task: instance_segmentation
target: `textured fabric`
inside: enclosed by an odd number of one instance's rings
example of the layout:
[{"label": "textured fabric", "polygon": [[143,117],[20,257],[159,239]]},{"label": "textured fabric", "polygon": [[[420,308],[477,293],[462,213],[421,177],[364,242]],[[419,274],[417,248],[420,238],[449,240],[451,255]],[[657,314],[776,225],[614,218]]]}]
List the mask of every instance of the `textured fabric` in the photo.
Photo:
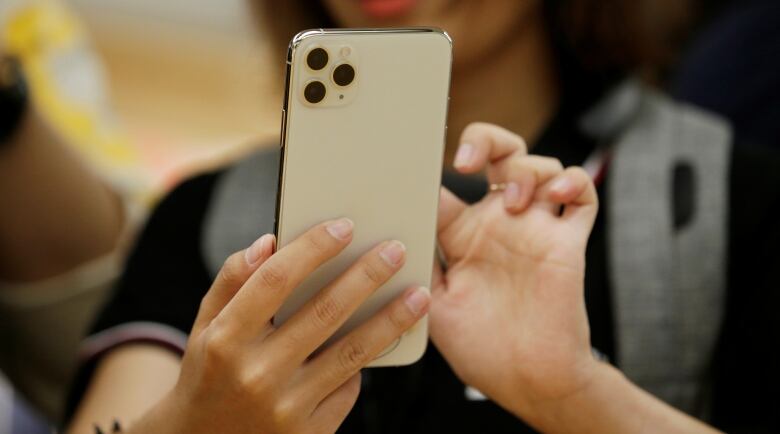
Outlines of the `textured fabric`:
[{"label": "textured fabric", "polygon": [[[618,363],[625,374],[638,385],[684,411],[694,414],[702,412],[703,382],[722,321],[725,285],[728,196],[728,170],[731,133],[723,121],[654,94],[646,93],[634,122],[618,142],[608,179],[608,194],[611,199],[608,209],[610,257],[616,320]],[[675,166],[681,164],[692,169],[694,177],[694,215],[684,228],[674,231],[673,176]]]},{"label": "textured fabric", "polygon": [[72,376],[77,366],[76,356],[79,345],[99,307],[103,304],[121,271],[122,253],[115,252],[85,264],[65,274],[44,281],[21,285],[0,282],[0,367],[16,385],[17,390],[50,419],[57,420],[62,416],[62,408]]},{"label": "textured fabric", "polygon": [[211,275],[215,277],[228,255],[247,247],[247,243],[266,233],[273,233],[275,229],[274,225],[279,167],[279,148],[273,148],[255,155],[240,162],[217,181],[213,199],[204,223],[203,246],[203,256]]}]

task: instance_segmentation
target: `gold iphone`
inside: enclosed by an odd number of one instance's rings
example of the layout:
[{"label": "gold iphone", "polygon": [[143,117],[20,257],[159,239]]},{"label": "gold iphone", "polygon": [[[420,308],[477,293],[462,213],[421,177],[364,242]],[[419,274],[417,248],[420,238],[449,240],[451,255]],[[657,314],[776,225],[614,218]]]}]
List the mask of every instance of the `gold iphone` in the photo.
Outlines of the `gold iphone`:
[{"label": "gold iphone", "polygon": [[[372,247],[384,240],[397,239],[406,245],[407,255],[404,267],[364,303],[330,340],[337,339],[360,324],[408,287],[415,285],[430,286],[435,252],[437,211],[445,138],[452,52],[452,42],[446,32],[431,28],[406,29],[360,29],[308,30],[296,35],[289,46],[281,142],[282,150],[276,222],[277,243],[281,248],[320,221],[347,216],[355,222],[353,241],[341,254],[321,267],[297,288],[277,313],[273,322],[280,324]],[[411,364],[423,355],[428,341],[426,317],[383,352],[370,366],[393,366]]]}]

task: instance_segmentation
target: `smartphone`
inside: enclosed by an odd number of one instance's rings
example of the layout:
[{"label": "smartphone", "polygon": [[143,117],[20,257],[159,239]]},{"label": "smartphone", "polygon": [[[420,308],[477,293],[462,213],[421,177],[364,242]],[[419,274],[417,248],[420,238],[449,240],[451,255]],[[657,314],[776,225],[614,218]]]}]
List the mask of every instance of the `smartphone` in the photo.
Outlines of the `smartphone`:
[{"label": "smartphone", "polygon": [[[276,220],[277,244],[281,248],[322,220],[347,217],[354,221],[353,241],[342,253],[322,266],[294,291],[275,316],[274,323],[280,325],[321,289],[343,272],[363,254],[383,240],[398,239],[406,245],[406,261],[401,270],[366,300],[329,341],[334,341],[359,325],[411,285],[430,286],[435,250],[438,201],[445,141],[453,42],[445,32],[432,28],[404,29],[323,29],[303,31],[294,37],[289,46],[281,139],[282,146]],[[426,317],[385,350],[369,366],[396,366],[410,364],[422,357],[428,341]]]}]

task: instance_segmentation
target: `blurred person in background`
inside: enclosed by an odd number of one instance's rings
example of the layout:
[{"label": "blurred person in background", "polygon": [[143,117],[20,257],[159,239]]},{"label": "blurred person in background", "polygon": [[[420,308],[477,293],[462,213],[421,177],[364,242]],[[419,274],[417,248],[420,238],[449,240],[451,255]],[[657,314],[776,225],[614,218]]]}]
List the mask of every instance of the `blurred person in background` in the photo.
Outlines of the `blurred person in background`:
[{"label": "blurred person in background", "polygon": [[[293,33],[311,27],[369,27],[431,25],[447,29],[455,43],[447,160],[457,171],[445,174],[440,215],[445,227],[438,236],[458,266],[457,238],[469,225],[479,227],[497,195],[487,195],[482,169],[506,165],[518,181],[535,172],[539,184],[518,182],[533,199],[504,196],[507,213],[492,216],[497,229],[472,242],[518,243],[490,275],[464,261],[461,276],[449,272],[435,283],[429,308],[424,294],[413,292],[417,309],[395,311],[396,321],[367,324],[356,354],[338,357],[339,345],[310,359],[282,356],[308,352],[317,332],[285,334],[264,323],[289,287],[349,241],[349,221],[336,221],[316,228],[272,257],[273,237],[257,237],[273,228],[278,152],[271,149],[221,171],[200,176],[181,185],[159,205],[142,234],[116,292],[82,346],[86,356],[72,396],[71,432],[89,432],[94,424],[121,420],[133,432],[522,432],[532,430],[582,432],[710,432],[686,413],[730,432],[772,432],[778,430],[778,355],[770,348],[779,338],[776,246],[780,237],[776,214],[780,202],[779,155],[769,150],[746,152],[723,119],[677,103],[642,84],[635,76],[666,58],[676,3],[590,0],[461,2],[442,0],[324,0],[320,2],[257,2],[279,59]],[[432,344],[421,361],[405,368],[356,371],[371,359],[372,343],[395,337],[430,308]],[[535,208],[548,212],[534,228],[553,240],[543,253],[563,253],[564,280],[543,272],[549,262],[528,264],[523,240]],[[373,286],[363,281],[349,293],[338,286],[327,292],[353,307]],[[576,219],[550,214],[550,202],[582,211]],[[477,247],[472,252],[485,260],[495,260],[496,251]],[[582,171],[562,168],[582,164],[592,176],[592,183],[582,180]],[[538,279],[534,287],[516,273]],[[525,156],[525,142],[536,156]],[[596,193],[602,211],[595,215]],[[373,259],[373,250],[357,266]],[[457,285],[468,276],[471,285]]]},{"label": "blurred person in background", "polygon": [[41,427],[62,417],[64,398],[75,368],[78,347],[99,305],[103,302],[121,270],[126,244],[137,215],[133,194],[136,190],[126,170],[133,158],[112,118],[99,64],[77,19],[58,1],[4,1],[0,7],[0,210],[0,373],[9,381],[0,381],[0,432],[32,432],[37,417]]}]

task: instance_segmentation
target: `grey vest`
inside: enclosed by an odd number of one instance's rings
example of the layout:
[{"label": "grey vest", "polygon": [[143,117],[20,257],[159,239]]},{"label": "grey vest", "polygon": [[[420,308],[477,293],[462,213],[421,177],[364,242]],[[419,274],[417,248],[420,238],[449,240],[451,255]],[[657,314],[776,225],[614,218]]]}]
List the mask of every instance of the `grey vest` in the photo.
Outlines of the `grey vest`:
[{"label": "grey vest", "polygon": [[[608,259],[616,328],[617,363],[625,375],[641,387],[680,409],[698,416],[704,416],[706,400],[706,375],[722,319],[725,285],[729,165],[731,134],[725,122],[695,109],[678,104],[631,81],[626,81],[581,119],[581,127],[587,133],[611,145],[613,156],[607,180],[609,202],[603,207],[608,223]],[[261,234],[273,231],[278,169],[278,149],[259,153],[235,166],[218,181],[204,227],[203,248],[205,262],[214,276],[230,253],[244,248]],[[680,230],[675,232],[672,220],[672,169],[680,162],[692,168],[695,184],[693,218]]]}]

